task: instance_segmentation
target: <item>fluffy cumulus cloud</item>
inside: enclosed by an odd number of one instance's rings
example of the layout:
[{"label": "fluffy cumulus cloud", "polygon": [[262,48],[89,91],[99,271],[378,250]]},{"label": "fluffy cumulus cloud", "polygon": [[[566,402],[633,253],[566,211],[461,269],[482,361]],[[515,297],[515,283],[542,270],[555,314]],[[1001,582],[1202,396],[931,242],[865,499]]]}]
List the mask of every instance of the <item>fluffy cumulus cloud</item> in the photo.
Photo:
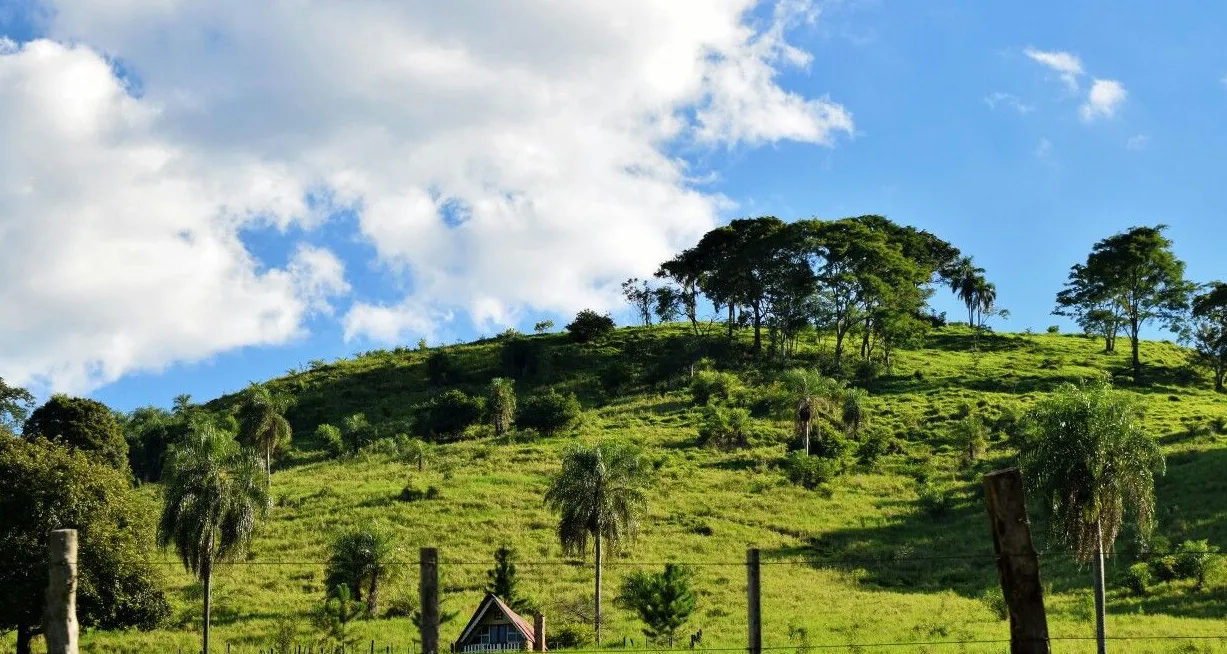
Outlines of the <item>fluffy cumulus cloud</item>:
[{"label": "fluffy cumulus cloud", "polygon": [[[1122,83],[1115,80],[1094,78],[1085,100],[1079,107],[1079,114],[1084,122],[1091,122],[1097,119],[1113,117],[1121,103],[1125,100],[1127,93]],[[1081,60],[1071,53],[1060,51],[1040,51],[1033,48],[1026,48],[1023,53],[1031,59],[1057,73],[1062,81],[1071,92],[1079,92],[1079,78],[1085,73]]]},{"label": "fluffy cumulus cloud", "polygon": [[1114,116],[1119,105],[1125,100],[1127,93],[1121,83],[1111,80],[1095,79],[1086,101],[1080,108],[1080,115],[1084,121],[1092,121],[1098,118],[1110,118]]},{"label": "fluffy cumulus cloud", "polygon": [[[307,315],[330,312],[348,290],[343,265],[328,249],[298,244],[286,266],[269,269],[245,248],[239,234],[252,225],[313,228],[336,207],[352,208],[381,265],[405,278],[409,292],[383,304],[356,296],[340,316],[347,335],[393,340],[431,332],[451,320],[471,320],[478,328],[515,322],[526,311],[610,307],[620,278],[649,273],[657,262],[713,225],[729,201],[704,189],[674,148],[752,146],[787,139],[825,145],[854,130],[850,113],[831,99],[803,97],[776,84],[781,68],[807,66],[810,56],[787,42],[785,34],[817,17],[810,3],[786,0],[762,21],[751,17],[753,0],[493,3],[477,1],[391,3],[380,0],[328,0],[302,5],[224,0],[63,0],[52,3],[44,40],[0,44],[0,143],[0,308],[0,374],[13,381],[81,391],[135,370],[156,368],[245,345],[282,343],[301,334]],[[303,202],[309,194],[331,198],[324,208]]]}]

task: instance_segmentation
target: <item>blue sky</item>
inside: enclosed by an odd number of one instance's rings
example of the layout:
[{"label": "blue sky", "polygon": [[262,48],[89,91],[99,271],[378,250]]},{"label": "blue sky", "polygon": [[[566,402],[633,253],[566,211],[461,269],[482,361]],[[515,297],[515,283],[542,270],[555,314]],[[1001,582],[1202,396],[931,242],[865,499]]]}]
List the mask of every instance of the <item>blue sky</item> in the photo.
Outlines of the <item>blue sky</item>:
[{"label": "blue sky", "polygon": [[[315,32],[336,17],[295,15],[301,26],[271,40],[250,37],[277,24],[278,16],[229,1],[167,17],[142,0],[120,15],[22,1],[0,11],[0,62],[25,79],[62,80],[43,94],[0,85],[5,104],[41,117],[48,106],[110,126],[88,145],[99,153],[84,168],[80,131],[63,121],[39,129],[64,131],[0,160],[0,171],[14,179],[40,167],[115,181],[62,190],[33,173],[32,191],[0,191],[0,230],[20,234],[8,255],[37,252],[36,225],[70,231],[96,220],[98,250],[151,239],[171,228],[195,234],[179,262],[115,256],[68,275],[10,263],[5,276],[41,280],[1,300],[25,317],[0,335],[0,374],[37,388],[78,390],[120,409],[159,405],[186,391],[202,401],[309,362],[399,344],[454,342],[551,317],[561,326],[577,306],[613,305],[609,283],[647,270],[658,256],[719,221],[742,215],[829,218],[874,213],[930,230],[973,255],[997,285],[1010,330],[1072,324],[1050,316],[1054,293],[1096,240],[1133,225],[1165,223],[1192,280],[1226,278],[1218,251],[1227,234],[1222,119],[1227,102],[1227,9],[1204,4],[913,2],[760,3],[751,11],[694,4],[694,21],[648,4],[605,16],[536,17],[532,2],[519,9],[524,34],[560,39],[536,53],[514,39],[483,39],[494,21],[425,9],[382,16],[377,4],[345,16],[357,38],[339,37],[329,58],[311,61]],[[441,24],[470,49],[464,57],[395,49]],[[742,78],[723,68],[700,74],[673,62],[711,46],[745,69],[774,72]],[[603,31],[616,18],[670,25],[650,35],[663,54],[646,64],[632,35]],[[386,59],[402,62],[368,83],[355,73],[386,25],[393,29]],[[219,279],[187,293],[137,283],[164,275]],[[127,173],[118,162],[153,148],[177,163]],[[31,134],[31,124],[0,114],[0,134]],[[660,138],[661,120],[661,105],[684,125]],[[962,315],[947,293],[938,291],[935,308]],[[265,218],[220,221],[219,207]],[[642,164],[651,173],[629,178],[608,171]],[[498,77],[524,75],[514,91],[500,90]],[[509,55],[517,65],[477,82]],[[784,42],[810,59],[790,66]],[[126,78],[127,90],[117,100],[104,89]],[[456,206],[468,207],[473,223],[456,225]],[[74,77],[92,58],[112,64]],[[141,309],[118,309],[136,295],[149,299]],[[574,70],[567,47],[596,74]],[[91,279],[117,295],[99,301]],[[729,40],[730,26],[755,36]],[[1100,110],[1085,116],[1095,88]],[[552,117],[539,124],[526,106]],[[134,270],[106,274],[125,260]],[[104,90],[84,94],[88,78]]]}]

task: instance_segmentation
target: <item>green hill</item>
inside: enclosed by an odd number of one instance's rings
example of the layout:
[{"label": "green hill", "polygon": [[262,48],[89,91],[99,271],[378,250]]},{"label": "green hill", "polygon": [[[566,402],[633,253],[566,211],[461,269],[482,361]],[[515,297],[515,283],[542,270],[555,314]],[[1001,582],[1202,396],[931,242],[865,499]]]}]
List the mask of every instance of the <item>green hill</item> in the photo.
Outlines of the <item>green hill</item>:
[{"label": "green hill", "polygon": [[[443,627],[443,643],[454,639],[481,598],[494,548],[507,543],[519,551],[520,590],[545,611],[550,631],[583,623],[593,589],[591,565],[566,565],[542,493],[567,443],[613,437],[640,443],[658,470],[639,540],[609,558],[604,592],[612,600],[622,576],[634,569],[660,569],[668,560],[695,565],[700,605],[687,630],[702,629],[704,648],[739,648],[745,644],[745,549],[763,549],[764,645],[779,648],[809,645],[898,642],[1002,641],[1009,631],[993,607],[996,573],[978,475],[1009,464],[1013,455],[1006,433],[1017,411],[1063,382],[1128,371],[1127,353],[1103,354],[1101,341],[1076,335],[985,334],[973,353],[971,330],[953,325],[931,331],[922,347],[895,352],[890,371],[849,370],[868,390],[868,422],[843,474],[814,491],[792,483],[781,468],[793,426],[787,410],[777,410],[771,379],[784,367],[817,364],[825,351],[812,334],[802,336],[790,362],[764,364],[748,353],[746,329],[735,347],[726,346],[719,325],[707,339],[691,338],[689,325],[619,329],[595,344],[574,344],[563,334],[500,338],[439,349],[380,351],[286,375],[267,384],[293,394],[294,449],[276,465],[272,483],[276,504],[247,562],[225,567],[215,579],[216,640],[247,652],[269,647],[279,620],[291,619],[306,643],[310,612],[322,599],[323,564],[331,537],[343,528],[382,520],[395,529],[403,567],[382,593],[385,607],[417,597],[417,547],[441,548],[445,611],[460,614]],[[1146,406],[1146,423],[1168,454],[1168,471],[1157,486],[1160,544],[1204,539],[1226,545],[1227,407],[1206,378],[1185,371],[1186,352],[1169,343],[1144,342],[1145,385],[1122,384]],[[491,378],[518,372],[521,397],[549,387],[577,394],[586,409],[578,428],[550,438],[495,439],[487,426],[471,428],[463,438],[440,446],[441,457],[421,473],[390,455],[370,452],[333,461],[312,438],[317,426],[360,412],[383,434],[414,433],[414,407],[449,387],[480,393]],[[1215,564],[1205,588],[1194,589],[1191,580],[1159,584],[1139,598],[1121,578],[1140,550],[1125,533],[1108,568],[1110,636],[1225,636],[1227,577]],[[734,398],[755,415],[749,446],[728,451],[698,446],[702,408],[691,406],[691,364],[733,372],[747,388]],[[178,626],[153,633],[87,633],[84,651],[190,651],[197,646],[198,588],[177,564],[164,567]],[[1056,638],[1093,636],[1089,574],[1039,536],[1051,632]],[[359,637],[406,651],[417,639],[408,617],[358,622]],[[605,645],[644,641],[633,614],[608,602]],[[989,427],[987,455],[966,462],[958,425],[971,414]],[[863,651],[1003,652],[1007,645],[990,642]],[[1125,640],[1111,644],[1116,652],[1171,652],[1181,641]],[[438,488],[438,498],[401,501],[405,485]],[[1094,651],[1092,641],[1062,641],[1056,652]],[[222,397],[206,405],[215,411],[231,407],[236,397]],[[1202,639],[1195,646],[1218,652],[1220,640]],[[152,511],[158,491],[148,486]]]}]

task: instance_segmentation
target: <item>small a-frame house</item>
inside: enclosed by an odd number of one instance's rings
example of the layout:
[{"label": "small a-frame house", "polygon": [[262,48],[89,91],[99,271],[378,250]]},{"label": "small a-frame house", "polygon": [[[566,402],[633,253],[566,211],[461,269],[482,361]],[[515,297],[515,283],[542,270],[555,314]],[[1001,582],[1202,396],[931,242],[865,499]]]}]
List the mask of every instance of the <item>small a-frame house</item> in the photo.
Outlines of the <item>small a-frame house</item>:
[{"label": "small a-frame house", "polygon": [[497,652],[546,651],[544,633],[544,618],[539,615],[535,616],[535,624],[531,624],[511,609],[499,598],[492,594],[487,594],[452,648],[456,654]]}]

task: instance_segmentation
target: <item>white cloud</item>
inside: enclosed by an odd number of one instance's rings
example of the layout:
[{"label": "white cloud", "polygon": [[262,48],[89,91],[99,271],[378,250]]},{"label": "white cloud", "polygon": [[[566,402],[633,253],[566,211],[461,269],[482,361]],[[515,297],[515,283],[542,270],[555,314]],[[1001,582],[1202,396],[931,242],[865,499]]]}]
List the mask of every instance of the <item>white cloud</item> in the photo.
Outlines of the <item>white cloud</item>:
[{"label": "white cloud", "polygon": [[[529,311],[613,307],[619,279],[649,273],[659,261],[712,226],[729,201],[692,185],[692,172],[667,146],[678,141],[696,146],[750,146],[787,139],[826,145],[854,128],[849,111],[828,99],[803,97],[780,88],[775,77],[782,66],[807,66],[810,56],[785,41],[787,30],[817,17],[811,3],[789,0],[759,30],[751,27],[752,0],[510,4],[458,0],[446,3],[390,3],[379,0],[324,0],[306,5],[219,0],[207,3],[167,3],[160,0],[61,1],[52,6],[49,41],[0,45],[0,143],[0,306],[14,308],[0,324],[0,375],[18,384],[42,380],[55,389],[85,390],[134,370],[152,369],[246,345],[280,343],[300,335],[306,315],[331,310],[327,299],[347,291],[341,262],[326,250],[302,246],[284,268],[267,270],[243,248],[238,231],[254,224],[312,227],[324,216],[302,202],[307,192],[327,191],[335,205],[356,207],[362,235],[372,243],[382,264],[405,273],[413,291],[391,305],[357,301],[341,319],[347,335],[393,340],[434,330],[463,313],[478,326],[504,324]],[[100,54],[118,58],[140,80],[141,98],[130,97]],[[451,226],[441,214],[458,206],[467,219]]]},{"label": "white cloud", "polygon": [[1144,149],[1149,141],[1149,137],[1143,134],[1139,134],[1129,138],[1126,144],[1127,149],[1135,151]]},{"label": "white cloud", "polygon": [[1078,77],[1083,74],[1083,68],[1080,59],[1071,53],[1059,51],[1039,51],[1032,48],[1028,48],[1023,51],[1028,57],[1058,73],[1061,79],[1071,91],[1078,91]]},{"label": "white cloud", "polygon": [[1050,157],[1052,150],[1052,142],[1047,138],[1041,138],[1034,151],[1034,155],[1038,158],[1044,159]]},{"label": "white cloud", "polygon": [[1021,114],[1027,114],[1034,110],[1034,105],[1024,104],[1020,99],[1013,95],[1008,93],[998,91],[989,95],[984,98],[985,103],[994,110],[999,106],[1003,106],[1011,108]]},{"label": "white cloud", "polygon": [[1095,79],[1093,83],[1086,102],[1080,107],[1080,115],[1084,121],[1090,122],[1098,118],[1110,118],[1114,116],[1119,105],[1125,100],[1127,93],[1124,87],[1120,82],[1113,80]]}]

